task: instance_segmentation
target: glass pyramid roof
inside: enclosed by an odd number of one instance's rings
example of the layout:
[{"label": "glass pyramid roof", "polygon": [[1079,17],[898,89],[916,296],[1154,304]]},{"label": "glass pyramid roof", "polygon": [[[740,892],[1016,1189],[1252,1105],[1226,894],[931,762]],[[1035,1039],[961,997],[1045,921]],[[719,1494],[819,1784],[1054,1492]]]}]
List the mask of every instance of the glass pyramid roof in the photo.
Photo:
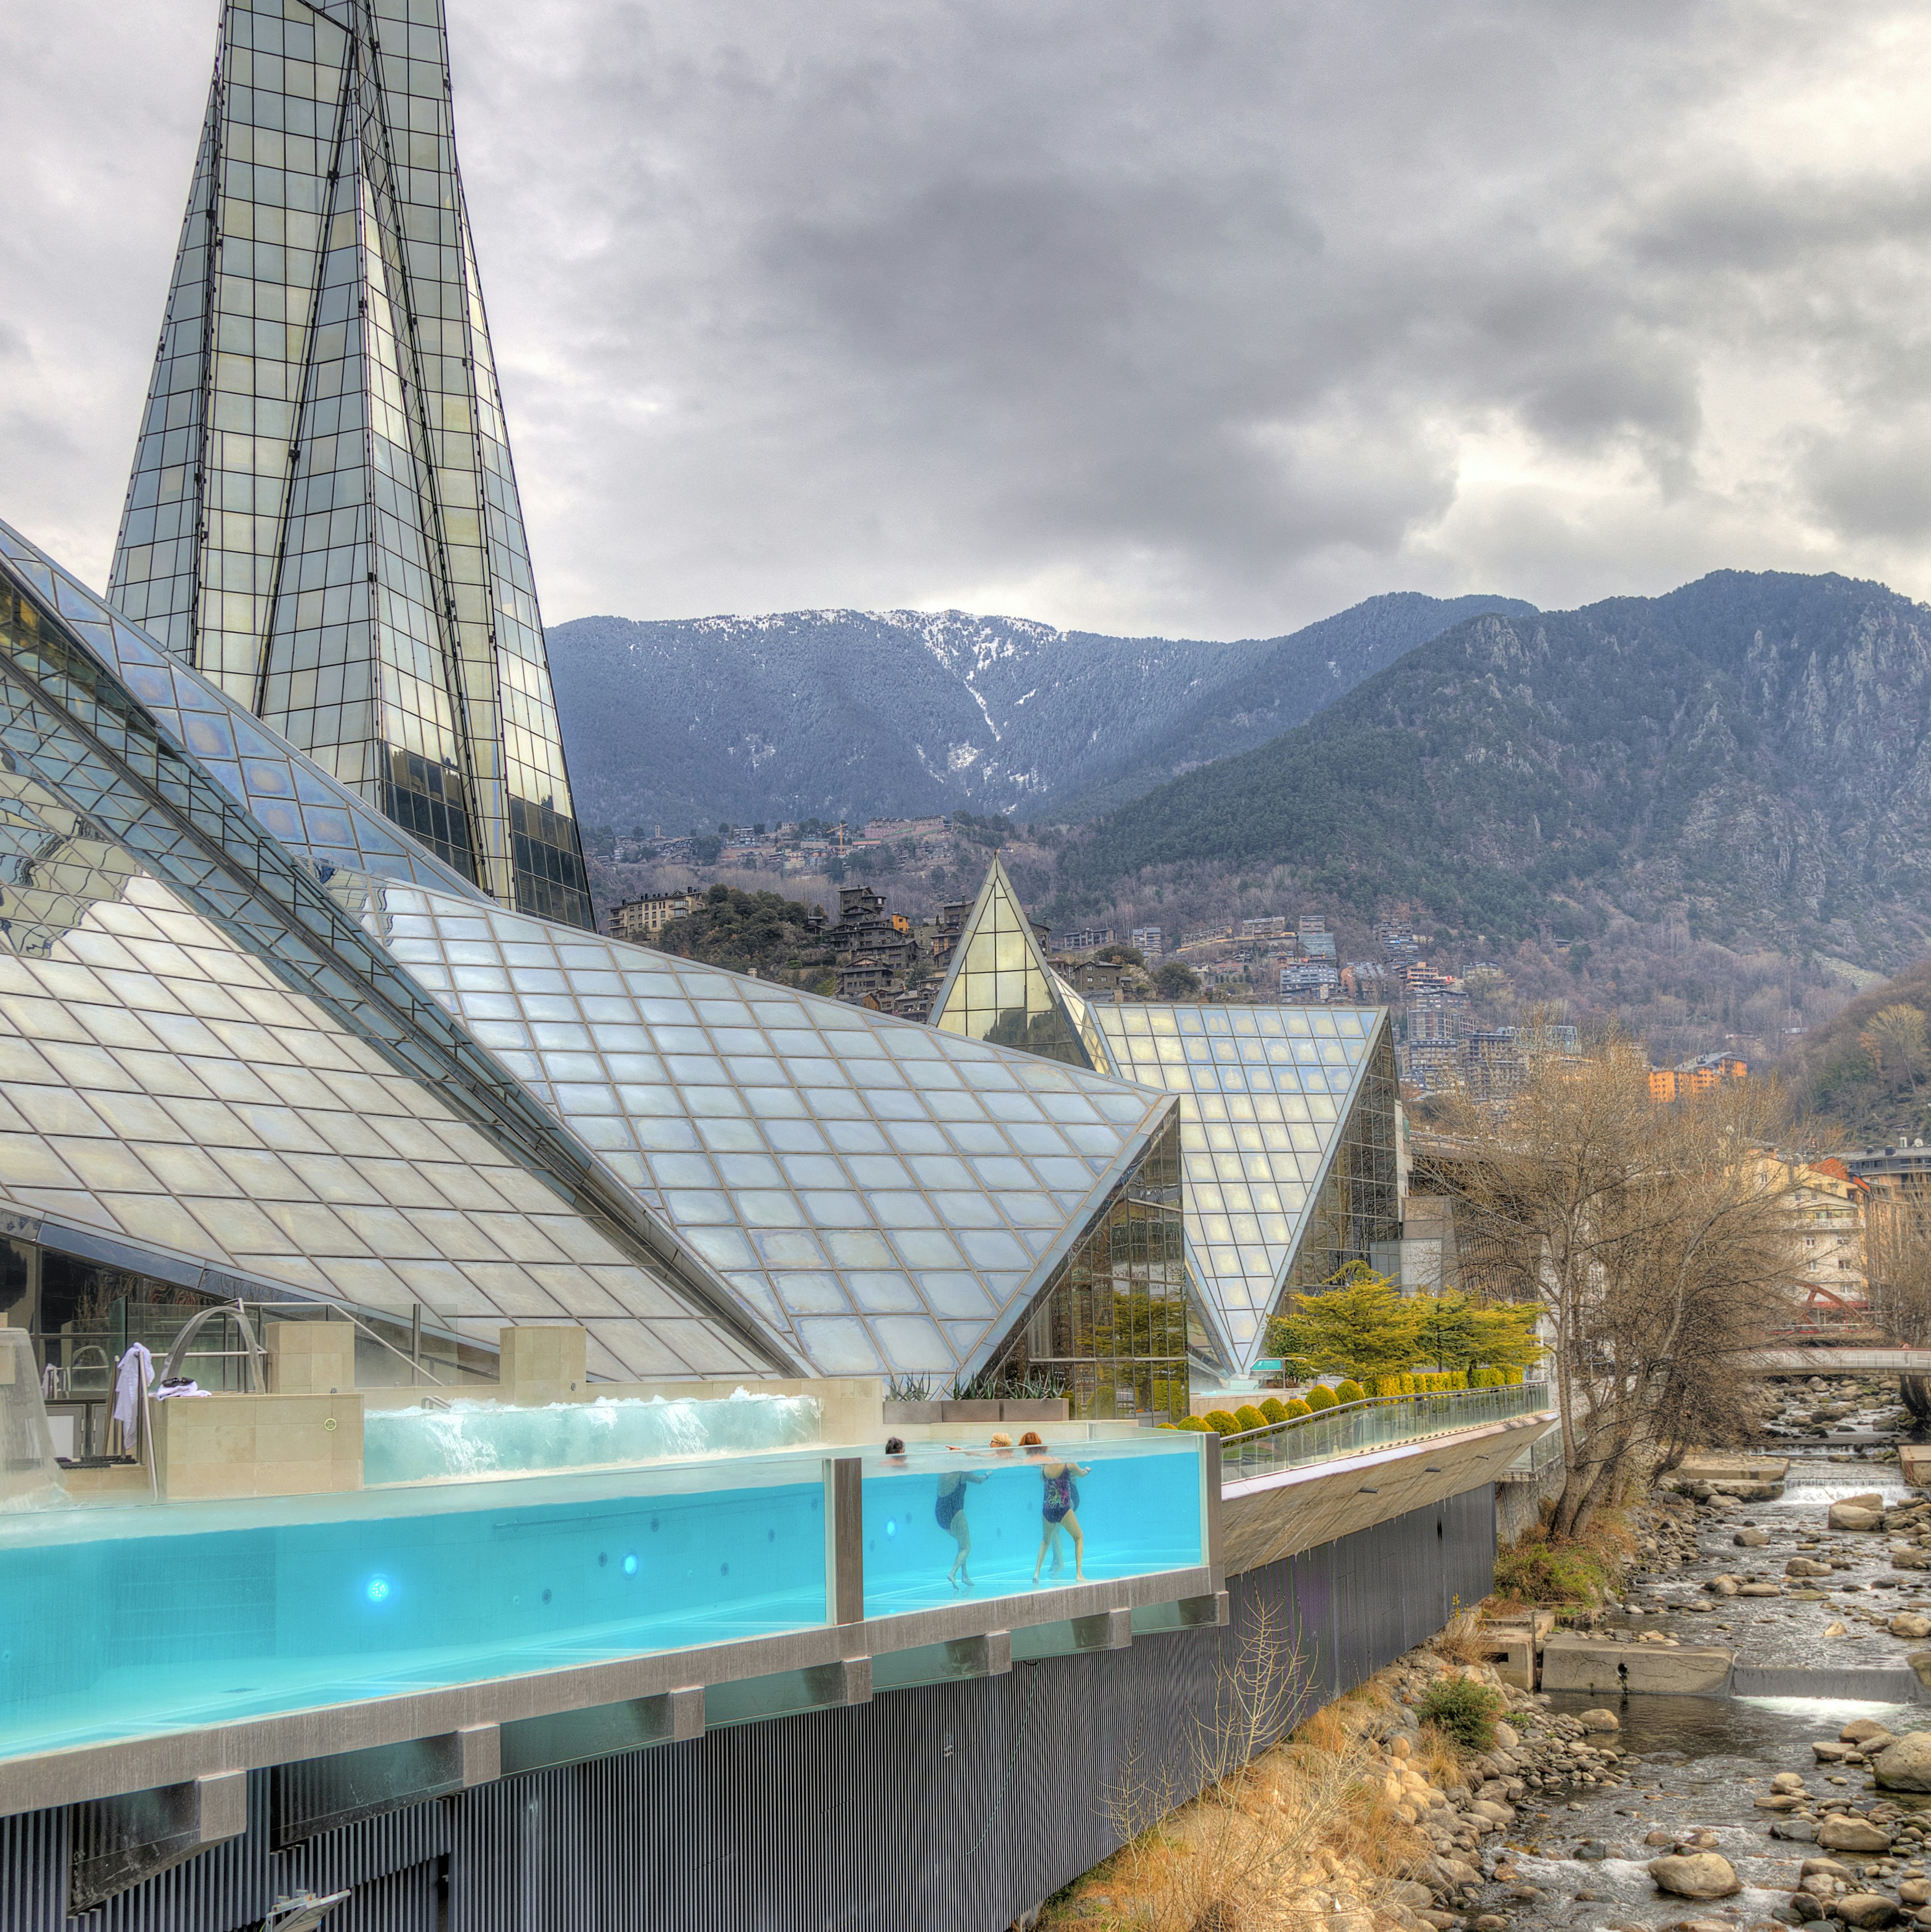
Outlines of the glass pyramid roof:
[{"label": "glass pyramid roof", "polygon": [[1002,862],[995,856],[954,950],[947,976],[932,1009],[931,1024],[949,1034],[1011,1047],[1090,1070],[1107,1070],[1105,1048],[1094,1034],[1085,1003],[1052,971]]},{"label": "glass pyramid roof", "polygon": [[590,936],[456,898],[388,884],[373,894],[367,920],[397,961],[725,1280],[798,1356],[826,1375],[896,1371],[949,1376],[980,1366],[1173,1108],[1165,1096],[1086,1071],[627,944]]},{"label": "glass pyramid roof", "polygon": [[10,530],[0,533],[0,1067],[12,1112],[0,1117],[0,1196],[19,1211],[252,1280],[405,1314],[415,1302],[457,1333],[488,1340],[503,1320],[578,1319],[590,1330],[595,1372],[620,1377],[891,1370],[946,1376],[981,1364],[1173,1108],[1161,1094],[500,910]]},{"label": "glass pyramid roof", "polygon": [[1284,1288],[1318,1190],[1333,1162],[1350,1112],[1388,1028],[1386,1012],[1373,1009],[1095,1003],[1088,1009],[1122,1077],[1180,1096],[1184,1221],[1192,1273],[1244,1370],[1264,1352],[1265,1328]]},{"label": "glass pyramid roof", "polygon": [[599,1372],[620,1377],[756,1373],[791,1366],[787,1352],[350,919],[307,866],[294,860],[130,694],[59,597],[60,580],[0,551],[0,1186],[13,1209],[253,1281],[406,1316],[417,1303],[447,1328],[485,1341],[507,1320],[584,1320]]}]

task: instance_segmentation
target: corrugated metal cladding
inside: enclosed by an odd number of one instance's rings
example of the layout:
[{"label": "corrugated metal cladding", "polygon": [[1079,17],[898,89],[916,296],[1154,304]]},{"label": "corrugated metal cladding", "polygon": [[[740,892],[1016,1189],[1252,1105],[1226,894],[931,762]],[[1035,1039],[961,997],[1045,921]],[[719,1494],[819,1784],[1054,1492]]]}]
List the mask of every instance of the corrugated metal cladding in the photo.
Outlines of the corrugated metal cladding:
[{"label": "corrugated metal cladding", "polygon": [[6,1932],[238,1932],[258,1922],[279,1893],[355,1889],[325,1925],[333,1932],[994,1932],[1106,1855],[1117,1842],[1107,1804],[1132,1752],[1180,1763],[1261,1604],[1279,1611],[1296,1638],[1310,1704],[1324,1702],[1425,1638],[1490,1588],[1495,1551],[1494,1492],[1486,1488],[1230,1580],[1231,1627],[1139,1639],[1130,1649],[1017,1666],[1009,1676],[879,1695],[869,1706],[724,1730],[694,1742],[514,1778],[320,1836],[284,1854],[270,1853],[267,1774],[251,1778],[249,1834],[160,1876],[82,1919],[63,1917],[68,1837],[63,1811],[0,1820],[0,1926]]}]

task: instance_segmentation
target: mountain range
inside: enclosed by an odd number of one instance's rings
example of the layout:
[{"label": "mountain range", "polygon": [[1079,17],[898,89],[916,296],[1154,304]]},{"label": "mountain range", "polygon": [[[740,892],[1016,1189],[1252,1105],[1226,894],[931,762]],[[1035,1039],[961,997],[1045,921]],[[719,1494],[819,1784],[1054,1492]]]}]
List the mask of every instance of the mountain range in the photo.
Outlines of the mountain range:
[{"label": "mountain range", "polygon": [[580,818],[587,824],[661,826],[667,834],[715,824],[975,812],[1077,820],[1117,805],[1199,765],[1274,740],[1429,639],[1482,610],[1531,616],[1533,607],[1512,598],[1399,593],[1378,597],[1288,636],[1229,642],[1118,638],[958,612],[828,610],[646,622],[597,616],[556,626],[547,633],[551,670]]},{"label": "mountain range", "polygon": [[1268,869],[1365,918],[1405,910],[1447,935],[1500,946],[1534,938],[1588,946],[1617,921],[1684,920],[1690,935],[1741,951],[1822,952],[1890,971],[1924,952],[1931,926],[1931,610],[1879,584],[1837,577],[1720,572],[1660,598],[1620,598],[1567,613],[1496,612],[1471,617],[1406,652],[1270,742],[1186,773],[1106,814],[1060,854],[1055,918],[1142,898],[1155,882]]}]

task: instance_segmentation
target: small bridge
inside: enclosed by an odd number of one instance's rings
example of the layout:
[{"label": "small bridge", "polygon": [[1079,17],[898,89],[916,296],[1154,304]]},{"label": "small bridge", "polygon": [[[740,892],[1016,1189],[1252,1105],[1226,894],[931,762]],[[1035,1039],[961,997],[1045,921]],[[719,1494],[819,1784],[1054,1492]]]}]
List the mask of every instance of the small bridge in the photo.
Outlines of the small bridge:
[{"label": "small bridge", "polygon": [[1762,1375],[1896,1374],[1931,1376],[1931,1348],[1909,1348],[1885,1344],[1836,1343],[1761,1349],[1736,1358],[1746,1372]]}]

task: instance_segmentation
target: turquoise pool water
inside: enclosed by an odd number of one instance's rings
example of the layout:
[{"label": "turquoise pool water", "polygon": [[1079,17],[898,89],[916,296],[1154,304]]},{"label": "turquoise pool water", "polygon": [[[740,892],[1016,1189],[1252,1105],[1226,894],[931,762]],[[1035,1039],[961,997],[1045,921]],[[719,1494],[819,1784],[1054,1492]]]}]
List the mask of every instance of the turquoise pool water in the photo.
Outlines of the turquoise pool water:
[{"label": "turquoise pool water", "polygon": [[[577,1477],[526,1478],[326,1498],[62,1510],[0,1519],[0,1756],[188,1729],[257,1716],[814,1627],[826,1621],[825,1502],[817,1451]],[[1201,1561],[1201,1466],[1193,1442],[1083,1445],[1079,1516],[1088,1538],[1087,1575],[1097,1580],[1190,1566]],[[955,1600],[945,1576],[957,1545],[934,1520],[939,1474],[965,1459],[922,1450],[907,1466],[865,1456],[866,1614],[880,1616]],[[966,1466],[989,1479],[967,1490],[977,1594],[1030,1591],[1043,1486],[1035,1468],[976,1459]]]},{"label": "turquoise pool water", "polygon": [[[937,1520],[940,1479],[958,1474],[985,1477],[963,1492],[971,1547],[967,1564],[976,1595],[1028,1592],[1042,1541],[1043,1485],[1039,1467],[1022,1457],[921,1451],[902,1473],[880,1458],[868,1458],[864,1482],[865,1614],[874,1617],[931,1607],[964,1594],[946,1580],[958,1544]],[[1084,1537],[1086,1576],[1096,1580],[1192,1567],[1203,1562],[1200,1453],[1189,1442],[1174,1448],[1102,1442],[1055,1450],[1051,1462],[1069,1456],[1090,1472],[1075,1478],[1079,1503],[1074,1514]],[[1057,1548],[1065,1582],[1073,1580],[1073,1549],[1063,1534]],[[1042,1588],[1053,1582],[1051,1555],[1042,1570]]]}]

